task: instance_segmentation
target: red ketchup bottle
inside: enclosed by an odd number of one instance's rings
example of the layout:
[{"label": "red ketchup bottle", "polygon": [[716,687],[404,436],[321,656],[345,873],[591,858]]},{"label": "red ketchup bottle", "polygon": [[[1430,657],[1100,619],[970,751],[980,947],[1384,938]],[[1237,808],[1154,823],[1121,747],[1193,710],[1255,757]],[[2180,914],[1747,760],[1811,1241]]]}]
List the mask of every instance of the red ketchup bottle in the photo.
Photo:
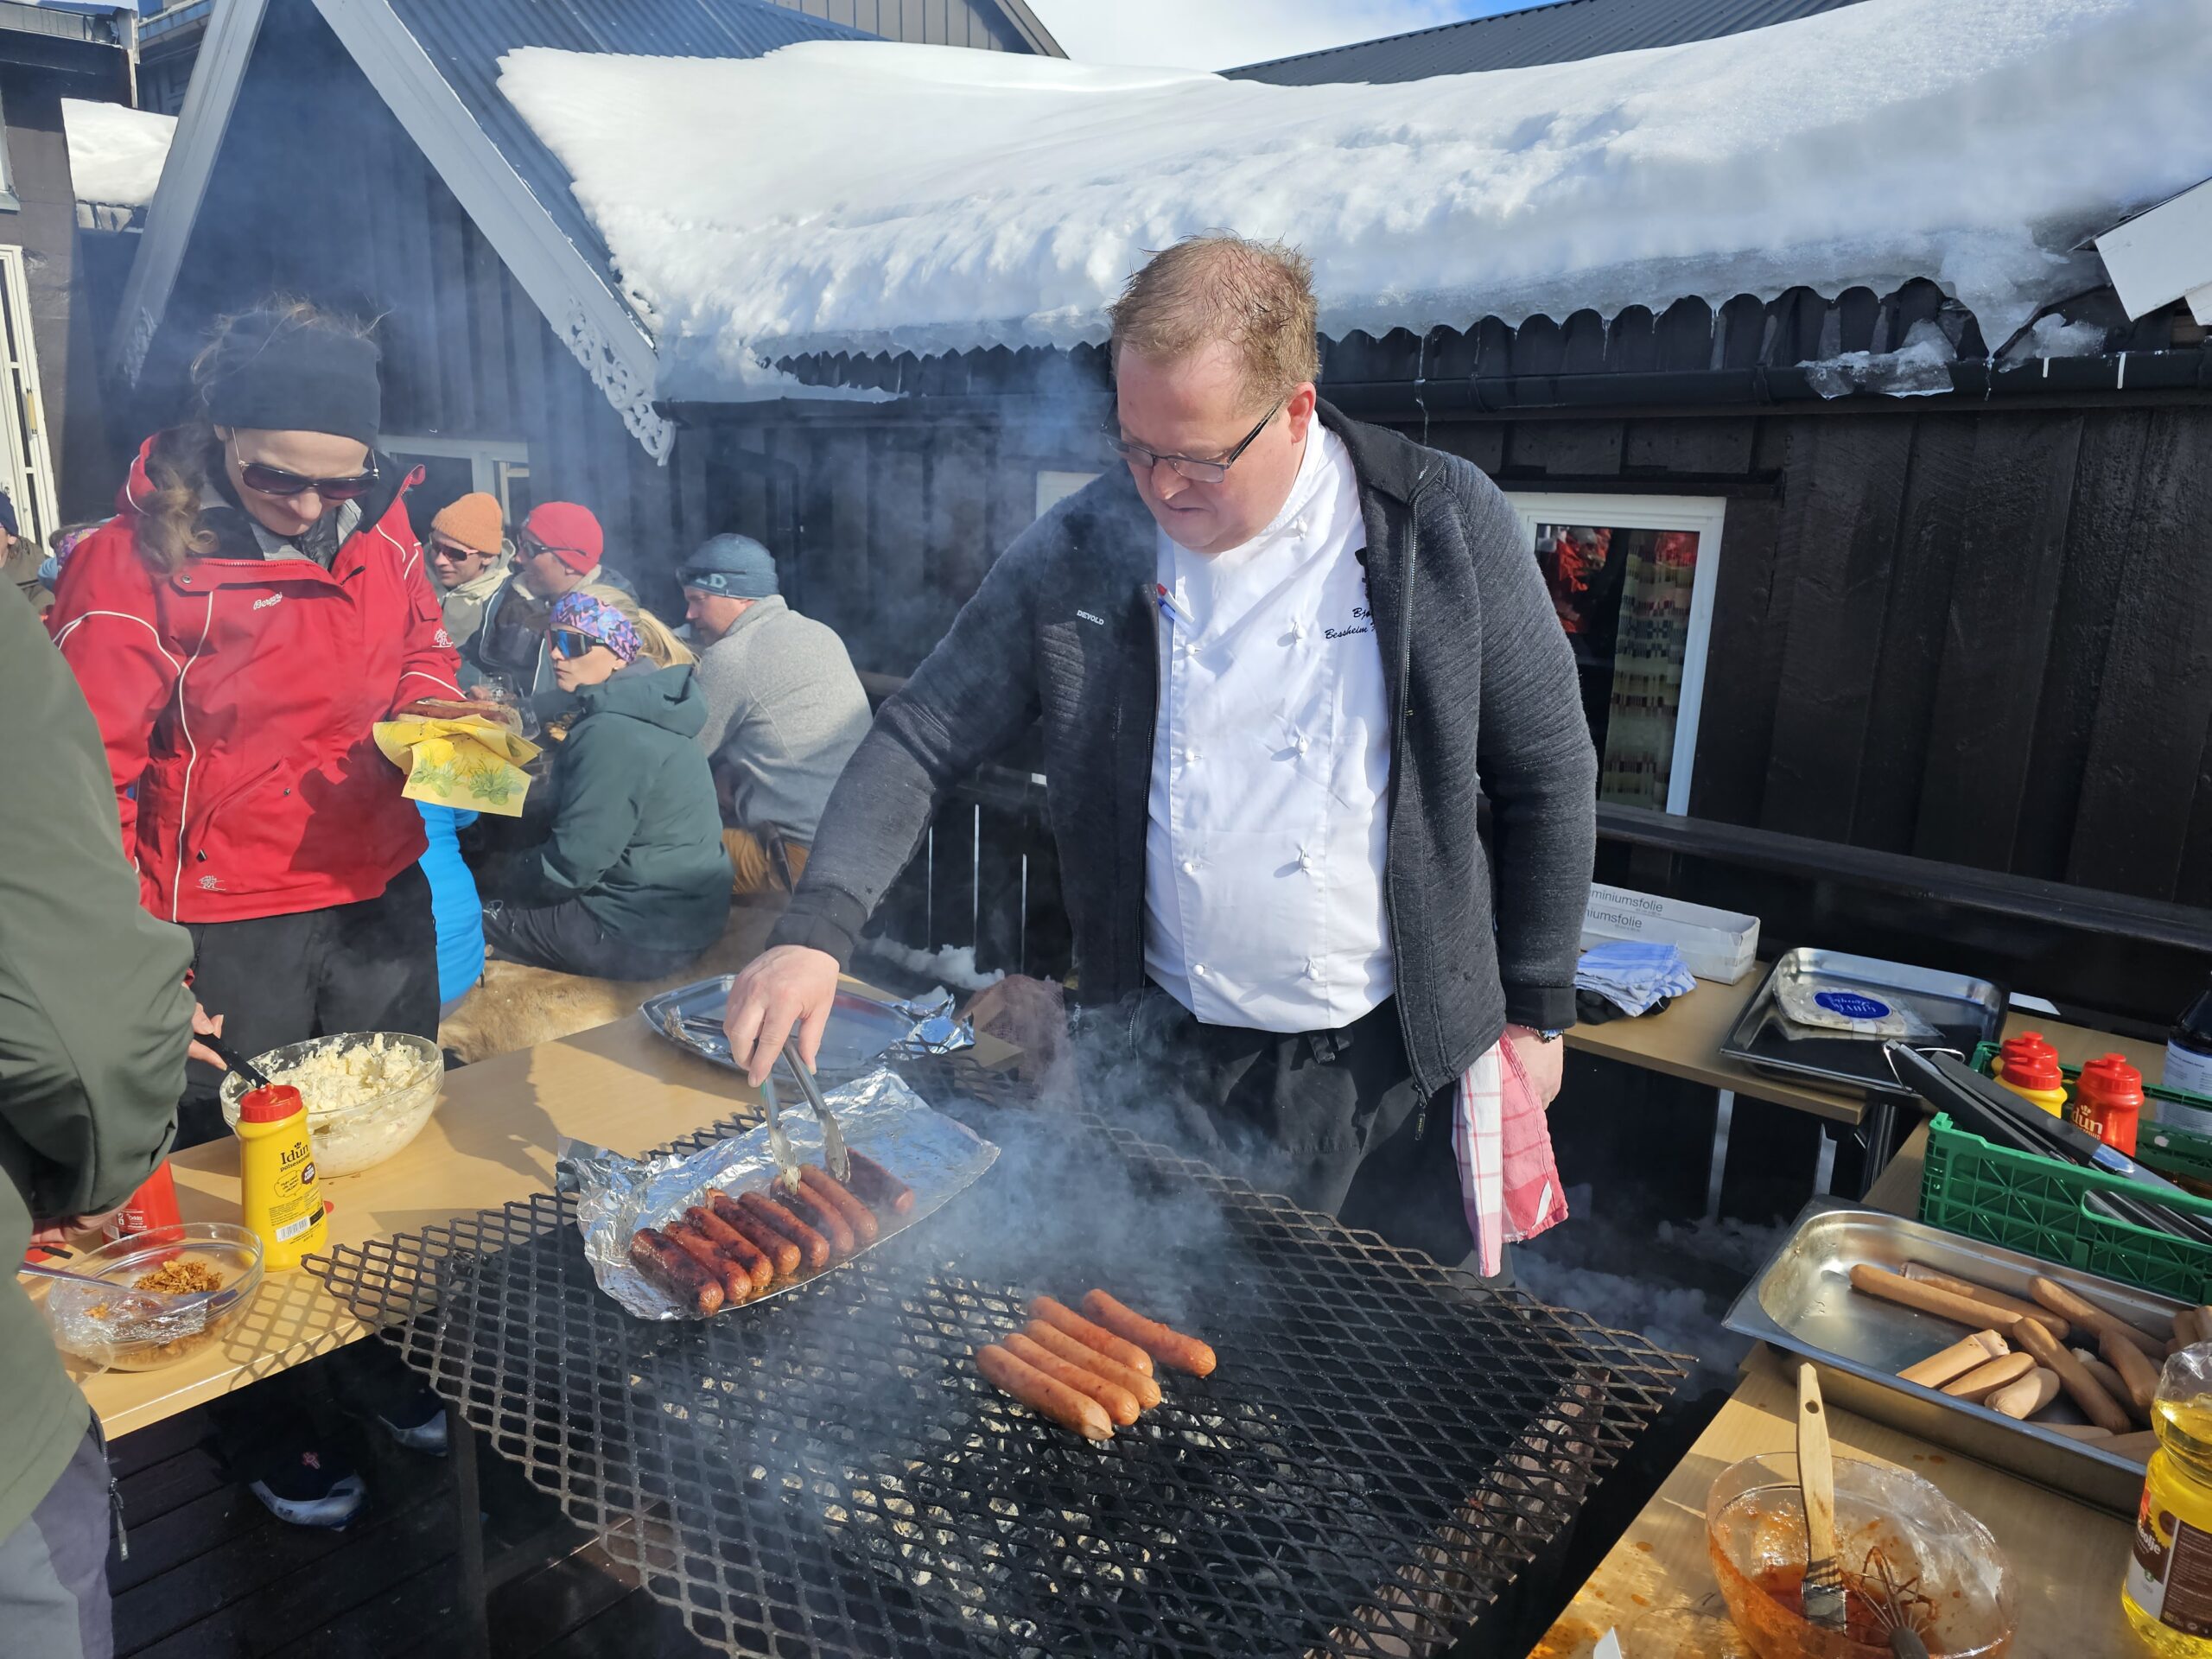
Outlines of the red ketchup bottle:
[{"label": "red ketchup bottle", "polygon": [[2103,1142],[2132,1157],[2135,1154],[2139,1118],[2144,1102],[2141,1072],[2120,1054],[2108,1053],[2082,1068],[2068,1116],[2073,1122],[2095,1135]]}]

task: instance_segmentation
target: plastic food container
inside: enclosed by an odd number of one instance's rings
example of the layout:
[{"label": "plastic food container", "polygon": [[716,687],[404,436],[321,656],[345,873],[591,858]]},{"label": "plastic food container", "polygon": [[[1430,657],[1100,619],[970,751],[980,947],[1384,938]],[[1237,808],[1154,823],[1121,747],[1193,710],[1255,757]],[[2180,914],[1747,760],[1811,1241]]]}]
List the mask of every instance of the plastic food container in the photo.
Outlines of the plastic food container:
[{"label": "plastic food container", "polygon": [[1859,1599],[1863,1589],[1879,1590],[1869,1558],[1878,1549],[1897,1583],[1910,1585],[1918,1612],[1913,1624],[1935,1659],[1994,1659],[2011,1647],[2015,1615],[2010,1566],[1987,1529],[1924,1479],[1884,1465],[1840,1456],[1834,1460],[1838,1549],[1853,1633],[1816,1630],[1805,1621],[1797,1592],[1806,1562],[1806,1535],[1795,1454],[1770,1453],[1741,1460],[1723,1472],[1709,1491],[1707,1510],[1708,1549],[1724,1599],[1741,1636],[1760,1659],[1891,1659],[1889,1642],[1852,1639],[1879,1629]]},{"label": "plastic food container", "polygon": [[[254,1064],[273,1081],[298,1088],[308,1106],[308,1126],[319,1179],[340,1178],[373,1166],[406,1147],[426,1124],[441,1098],[443,1059],[435,1042],[409,1033],[376,1033],[337,1034],[275,1049],[254,1058]],[[246,1084],[234,1072],[225,1077],[219,1096],[225,1120],[235,1131]]]},{"label": "plastic food container", "polygon": [[[46,1281],[41,1308],[58,1348],[90,1363],[121,1370],[154,1370],[178,1363],[220,1341],[245,1317],[264,1278],[261,1246],[252,1232],[234,1224],[192,1222],[130,1236],[56,1264],[115,1287],[112,1293],[60,1280]],[[209,1294],[175,1295],[136,1290],[137,1281],[172,1263],[202,1264],[222,1281]]]}]

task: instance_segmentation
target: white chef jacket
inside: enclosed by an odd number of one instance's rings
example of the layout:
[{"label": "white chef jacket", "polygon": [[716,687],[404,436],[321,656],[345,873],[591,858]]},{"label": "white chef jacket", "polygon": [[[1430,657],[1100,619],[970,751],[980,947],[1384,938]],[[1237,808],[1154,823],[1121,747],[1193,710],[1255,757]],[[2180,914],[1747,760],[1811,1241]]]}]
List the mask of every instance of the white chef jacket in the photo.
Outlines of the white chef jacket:
[{"label": "white chef jacket", "polygon": [[1160,695],[1148,804],[1145,943],[1147,975],[1204,1022],[1283,1033],[1339,1029],[1377,1007],[1395,988],[1383,892],[1389,755],[1389,699],[1358,551],[1366,545],[1355,473],[1344,444],[1315,421],[1290,497],[1273,523],[1242,547],[1211,556],[1193,555],[1161,533],[1158,543]]}]

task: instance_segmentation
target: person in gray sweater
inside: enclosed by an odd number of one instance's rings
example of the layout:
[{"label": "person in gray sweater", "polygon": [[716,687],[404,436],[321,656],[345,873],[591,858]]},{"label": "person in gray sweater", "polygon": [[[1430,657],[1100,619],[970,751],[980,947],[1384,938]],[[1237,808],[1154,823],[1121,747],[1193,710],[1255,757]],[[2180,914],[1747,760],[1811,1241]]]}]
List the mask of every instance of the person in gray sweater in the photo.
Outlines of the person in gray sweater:
[{"label": "person in gray sweater", "polygon": [[[766,951],[734,979],[725,1018],[732,1053],[757,1082],[794,1030],[811,1057],[862,925],[915,849],[941,796],[979,762],[1040,719],[1046,803],[1073,944],[1078,1075],[1101,1109],[1152,1116],[1139,1131],[1183,1140],[1218,1166],[1450,1262],[1471,1244],[1453,1147],[1454,1090],[1510,1061],[1545,1100],[1555,1094],[1594,851],[1597,765],[1570,650],[1511,505],[1475,467],[1320,403],[1311,269],[1294,251],[1227,236],[1179,243],[1136,274],[1112,315],[1116,407],[1103,437],[1117,463],[1037,522],[1001,556],[933,653],[888,701],[836,788],[809,866]],[[1478,834],[1478,791],[1491,805],[1488,840]]]},{"label": "person in gray sweater", "polygon": [[780,594],[777,566],[768,549],[752,537],[726,533],[705,542],[687,561],[680,575],[693,641],[700,654],[696,679],[709,710],[698,740],[710,758],[720,797],[736,894],[791,891],[803,870],[830,791],[870,726],[870,708],[842,639],[832,628],[791,610]]}]

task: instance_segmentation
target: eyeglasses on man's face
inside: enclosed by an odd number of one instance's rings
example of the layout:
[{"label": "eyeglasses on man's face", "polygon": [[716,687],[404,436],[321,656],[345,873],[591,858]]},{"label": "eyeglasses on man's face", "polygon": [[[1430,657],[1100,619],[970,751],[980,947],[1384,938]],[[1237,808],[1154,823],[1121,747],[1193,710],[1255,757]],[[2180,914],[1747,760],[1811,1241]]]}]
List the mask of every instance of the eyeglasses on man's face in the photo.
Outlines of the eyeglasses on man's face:
[{"label": "eyeglasses on man's face", "polygon": [[1240,442],[1224,454],[1213,457],[1196,457],[1157,452],[1123,436],[1116,428],[1109,427],[1103,435],[1109,448],[1135,469],[1147,473],[1165,461],[1180,476],[1191,481],[1212,484],[1222,482],[1235,462],[1248,450],[1287,401],[1287,397],[1277,400]]}]

